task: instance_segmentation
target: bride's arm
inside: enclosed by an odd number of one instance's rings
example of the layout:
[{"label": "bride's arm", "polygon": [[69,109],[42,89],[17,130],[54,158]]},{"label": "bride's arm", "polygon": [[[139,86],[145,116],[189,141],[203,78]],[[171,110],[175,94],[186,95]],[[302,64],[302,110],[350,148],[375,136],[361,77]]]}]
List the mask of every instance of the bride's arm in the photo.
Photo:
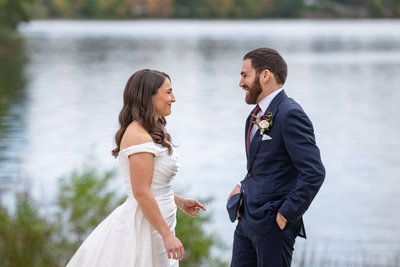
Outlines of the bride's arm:
[{"label": "bride's arm", "polygon": [[186,214],[192,217],[197,217],[198,213],[198,212],[201,208],[204,212],[206,210],[205,206],[197,200],[189,198],[185,198],[177,194],[174,194],[174,199],[176,204],[178,208]]},{"label": "bride's arm", "polygon": [[153,176],[154,155],[150,153],[138,153],[129,156],[129,162],[131,183],[133,194],[138,203],[139,206],[145,217],[161,235],[169,258],[178,259],[182,259],[184,255],[184,249],[182,244],[178,238],[172,233],[162,216],[160,209],[155,199],[150,190]]}]

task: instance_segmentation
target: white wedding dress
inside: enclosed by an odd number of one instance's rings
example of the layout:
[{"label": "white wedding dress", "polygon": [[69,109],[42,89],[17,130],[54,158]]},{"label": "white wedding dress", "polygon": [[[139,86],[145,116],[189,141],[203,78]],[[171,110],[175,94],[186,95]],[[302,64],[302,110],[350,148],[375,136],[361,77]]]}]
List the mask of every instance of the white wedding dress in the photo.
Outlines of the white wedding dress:
[{"label": "white wedding dress", "polygon": [[132,146],[120,151],[118,157],[128,196],[127,200],[117,208],[105,219],[98,225],[82,244],[70,261],[67,265],[67,267],[175,267],[179,266],[179,261],[168,259],[162,240],[161,236],[152,226],[147,220],[138,206],[138,204],[133,195],[131,187],[128,157],[133,154],[143,152],[148,152],[155,155],[154,162],[154,170],[151,191],[159,206],[163,217],[171,230],[174,231],[176,224],[176,212],[177,208],[174,201],[174,197],[171,185],[171,181],[177,173],[178,165],[178,159],[176,154],[169,155],[168,149],[158,144],[151,142]]}]

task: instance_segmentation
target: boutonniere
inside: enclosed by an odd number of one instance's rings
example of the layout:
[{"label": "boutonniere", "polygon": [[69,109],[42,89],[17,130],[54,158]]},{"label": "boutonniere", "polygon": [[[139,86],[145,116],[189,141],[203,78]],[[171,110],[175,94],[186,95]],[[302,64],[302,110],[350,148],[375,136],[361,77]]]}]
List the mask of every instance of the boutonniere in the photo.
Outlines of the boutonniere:
[{"label": "boutonniere", "polygon": [[[253,123],[257,126],[260,131],[260,134],[264,136],[267,131],[272,127],[273,123],[273,116],[272,112],[267,112],[267,113],[260,116],[252,115],[253,117]],[[268,136],[270,138],[265,140],[273,139],[272,138]]]}]

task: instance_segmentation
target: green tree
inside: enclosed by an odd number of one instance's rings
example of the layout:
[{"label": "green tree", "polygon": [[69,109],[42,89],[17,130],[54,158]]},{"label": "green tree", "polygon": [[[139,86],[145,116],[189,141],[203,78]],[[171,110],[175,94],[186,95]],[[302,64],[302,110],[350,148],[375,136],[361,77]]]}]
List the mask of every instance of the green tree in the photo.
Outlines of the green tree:
[{"label": "green tree", "polygon": [[0,0],[0,46],[1,44],[1,38],[15,31],[17,27],[20,22],[25,22],[29,21],[30,17],[29,9],[31,8],[34,0]]},{"label": "green tree", "polygon": [[232,17],[237,18],[251,18],[260,17],[261,12],[258,0],[235,0],[234,2],[234,6],[232,14]]},{"label": "green tree", "polygon": [[303,12],[305,7],[304,2],[303,0],[276,0],[275,3],[275,16],[280,17],[286,18],[301,17],[302,13]]},{"label": "green tree", "polygon": [[[193,218],[188,216],[179,210],[177,216],[176,236],[181,240],[185,248],[185,259],[180,264],[181,267],[206,266],[211,266],[216,267],[221,266],[228,266],[226,262],[212,255],[211,251],[213,248],[226,249],[218,239],[217,235],[205,231],[205,226],[209,225],[212,218],[211,214],[200,212],[198,218]],[[209,204],[212,202],[212,197],[207,199],[200,199],[200,203]]]},{"label": "green tree", "polygon": [[399,18],[400,16],[400,0],[392,0],[392,4],[393,8],[394,16],[395,17]]},{"label": "green tree", "polygon": [[15,209],[15,214],[11,215],[4,207],[0,207],[0,258],[2,267],[22,267],[29,266],[33,267],[52,266],[57,266],[57,260],[52,252],[53,246],[52,240],[55,233],[55,229],[54,225],[48,222],[44,217],[39,215],[37,206],[28,194],[17,194],[17,203]]},{"label": "green tree", "polygon": [[383,15],[384,11],[384,9],[382,1],[378,0],[369,0],[368,3],[368,7],[370,15],[374,17],[379,17]]},{"label": "green tree", "polygon": [[57,221],[59,238],[57,239],[59,243],[58,257],[67,261],[77,249],[90,232],[116,207],[124,200],[114,191],[110,190],[109,183],[114,177],[114,171],[108,171],[103,174],[99,174],[92,168],[88,168],[79,172],[75,171],[69,178],[60,180],[60,190],[57,202],[58,210]]},{"label": "green tree", "polygon": [[[31,18],[28,11],[31,7],[34,0],[0,0],[0,118],[2,118],[7,111],[10,104],[10,99],[16,97],[20,98],[21,94],[20,94],[24,84],[23,73],[23,69],[27,58],[25,52],[23,39],[18,36],[16,30],[19,23],[28,21]],[[0,120],[0,129],[2,128],[2,124]]]},{"label": "green tree", "polygon": [[71,8],[71,3],[70,1],[60,0],[53,0],[47,4],[43,4],[43,8],[45,9],[48,16],[53,17],[62,17],[60,18],[67,17],[71,17],[73,16]]}]

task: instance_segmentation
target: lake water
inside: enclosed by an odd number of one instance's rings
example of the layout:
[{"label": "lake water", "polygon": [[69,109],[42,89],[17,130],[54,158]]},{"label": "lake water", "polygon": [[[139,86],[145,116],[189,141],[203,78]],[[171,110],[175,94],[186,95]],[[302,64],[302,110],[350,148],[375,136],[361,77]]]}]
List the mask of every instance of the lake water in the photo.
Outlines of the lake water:
[{"label": "lake water", "polygon": [[[297,240],[294,264],[298,263],[303,251],[312,251],[314,258],[331,258],[334,266],[347,266],[342,260],[360,258],[378,264],[391,261],[392,257],[400,252],[400,134],[400,20],[317,21],[307,20],[227,21],[151,21],[35,21],[21,26],[20,31],[25,36],[29,62],[25,69],[26,82],[23,91],[24,97],[11,102],[7,113],[0,119],[5,126],[0,134],[0,176],[3,190],[23,185],[44,205],[51,204],[57,187],[57,180],[86,165],[91,165],[103,170],[118,167],[117,162],[109,153],[114,147],[114,134],[118,127],[117,117],[122,104],[122,92],[127,79],[135,71],[142,68],[158,69],[171,74],[176,100],[167,127],[177,145],[181,161],[180,171],[174,183],[175,188],[187,196],[214,197],[214,202],[208,207],[215,221],[208,228],[219,235],[229,248],[225,253],[229,259],[234,225],[229,222],[225,207],[226,198],[235,184],[245,176],[244,121],[252,108],[244,103],[244,90],[238,86],[243,55],[254,48],[266,46],[279,50],[288,63],[289,73],[285,89],[288,95],[300,102],[314,124],[316,137],[327,172],[326,181],[304,218],[308,237],[307,241]],[[122,181],[116,181],[116,187],[123,188]],[[8,199],[5,193],[3,201]]]}]

